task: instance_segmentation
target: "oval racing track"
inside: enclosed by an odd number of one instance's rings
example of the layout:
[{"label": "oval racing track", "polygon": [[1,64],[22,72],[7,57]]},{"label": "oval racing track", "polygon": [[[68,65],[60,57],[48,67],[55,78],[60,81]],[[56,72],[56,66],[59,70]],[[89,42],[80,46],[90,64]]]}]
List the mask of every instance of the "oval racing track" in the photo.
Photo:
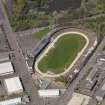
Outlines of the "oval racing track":
[{"label": "oval racing track", "polygon": [[[44,77],[58,77],[63,75],[70,71],[70,70],[78,60],[81,56],[85,50],[88,46],[89,44],[89,40],[87,36],[83,33],[74,31],[72,31],[68,32],[62,33],[55,38],[48,46],[37,59],[35,63],[35,70]],[[44,55],[45,57],[46,55],[53,46],[54,48],[54,44],[58,41],[58,39],[64,35],[66,35],[67,34],[75,34],[83,36],[86,40],[86,43],[82,49],[77,55],[73,61],[65,71],[61,73],[57,74],[50,74],[41,72],[39,68],[38,67],[39,62],[43,59]]]}]

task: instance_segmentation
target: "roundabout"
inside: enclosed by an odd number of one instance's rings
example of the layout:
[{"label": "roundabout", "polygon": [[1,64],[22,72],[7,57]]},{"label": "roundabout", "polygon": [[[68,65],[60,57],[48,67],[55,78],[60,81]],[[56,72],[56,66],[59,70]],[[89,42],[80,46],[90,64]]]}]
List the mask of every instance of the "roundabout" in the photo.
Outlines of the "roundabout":
[{"label": "roundabout", "polygon": [[89,40],[88,38],[84,33],[76,31],[67,31],[69,32],[65,32],[60,34],[55,38],[52,38],[52,40],[47,47],[47,48],[43,49],[45,50],[40,54],[35,63],[35,70],[40,74],[45,77],[58,77],[63,75],[70,71],[71,69],[75,64],[81,56],[85,50],[88,46],[89,44]]}]

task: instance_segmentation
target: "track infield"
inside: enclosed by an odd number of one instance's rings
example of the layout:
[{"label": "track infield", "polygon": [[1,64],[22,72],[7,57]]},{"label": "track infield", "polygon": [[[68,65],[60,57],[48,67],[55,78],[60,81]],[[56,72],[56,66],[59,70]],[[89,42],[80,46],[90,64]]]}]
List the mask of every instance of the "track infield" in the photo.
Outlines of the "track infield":
[{"label": "track infield", "polygon": [[35,69],[40,73],[44,75],[53,77],[54,76],[58,76],[59,74],[59,76],[67,72],[72,67],[82,54],[87,47],[89,43],[89,41],[87,37],[82,33],[76,32],[66,32],[68,33],[63,33],[56,37],[42,53],[37,60],[35,64]]}]

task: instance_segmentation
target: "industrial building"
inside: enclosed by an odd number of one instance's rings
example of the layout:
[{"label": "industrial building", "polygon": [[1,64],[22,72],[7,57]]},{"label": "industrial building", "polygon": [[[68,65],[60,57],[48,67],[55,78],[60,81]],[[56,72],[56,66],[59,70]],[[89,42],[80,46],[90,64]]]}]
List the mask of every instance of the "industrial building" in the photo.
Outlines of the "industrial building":
[{"label": "industrial building", "polygon": [[2,62],[4,63],[0,63],[0,76],[6,75],[14,73],[14,70],[12,65],[11,62]]},{"label": "industrial building", "polygon": [[97,74],[98,68],[94,66],[93,68],[92,66],[92,69],[87,78],[85,79],[88,80],[90,82],[92,82],[95,78]]},{"label": "industrial building", "polygon": [[0,102],[0,105],[17,105],[22,103],[22,99],[19,97],[17,98],[11,99],[3,101]]},{"label": "industrial building", "polygon": [[91,70],[86,79],[84,80],[83,80],[82,84],[85,89],[91,91],[92,91],[96,84],[97,84],[98,80],[99,77],[102,71],[102,69],[96,65],[94,65],[91,69]]},{"label": "industrial building", "polygon": [[77,93],[73,93],[72,97],[67,105],[88,105],[89,102],[91,98],[88,96],[81,94]]},{"label": "industrial building", "polygon": [[105,55],[100,55],[97,61],[100,62],[105,62]]},{"label": "industrial building", "polygon": [[23,87],[19,77],[12,77],[14,78],[5,79],[4,82],[5,87],[8,94],[18,93],[23,92]]},{"label": "industrial building", "polygon": [[105,97],[105,80],[103,83],[96,92],[96,98],[98,101],[102,101]]},{"label": "industrial building", "polygon": [[38,93],[40,97],[58,97],[60,94],[60,90],[58,89],[50,89],[46,90],[38,90]]}]

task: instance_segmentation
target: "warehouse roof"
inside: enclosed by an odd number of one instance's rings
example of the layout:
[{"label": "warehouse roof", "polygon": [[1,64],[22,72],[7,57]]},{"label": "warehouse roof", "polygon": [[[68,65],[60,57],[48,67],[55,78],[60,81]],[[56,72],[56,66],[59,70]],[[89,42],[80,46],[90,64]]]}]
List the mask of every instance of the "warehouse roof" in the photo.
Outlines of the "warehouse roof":
[{"label": "warehouse roof", "polygon": [[11,94],[11,93],[22,92],[23,91],[23,87],[19,78],[20,77],[12,77],[14,78],[5,79],[4,82],[5,85],[8,93]]},{"label": "warehouse roof", "polygon": [[103,100],[105,96],[105,82],[104,80],[101,86],[100,86],[96,92],[96,98],[99,100]]},{"label": "warehouse roof", "polygon": [[19,97],[17,98],[11,99],[3,101],[0,102],[0,105],[16,105],[21,103],[21,98]]},{"label": "warehouse roof", "polygon": [[55,97],[60,95],[60,93],[59,89],[50,89],[46,90],[40,90],[38,91],[39,95],[39,96],[44,97]]},{"label": "warehouse roof", "polygon": [[86,79],[91,82],[92,81],[95,79],[98,69],[96,65],[94,66],[93,67],[91,71]]},{"label": "warehouse roof", "polygon": [[10,74],[14,72],[13,66],[12,66],[11,62],[2,62],[4,63],[0,63],[0,75],[5,75]]}]

